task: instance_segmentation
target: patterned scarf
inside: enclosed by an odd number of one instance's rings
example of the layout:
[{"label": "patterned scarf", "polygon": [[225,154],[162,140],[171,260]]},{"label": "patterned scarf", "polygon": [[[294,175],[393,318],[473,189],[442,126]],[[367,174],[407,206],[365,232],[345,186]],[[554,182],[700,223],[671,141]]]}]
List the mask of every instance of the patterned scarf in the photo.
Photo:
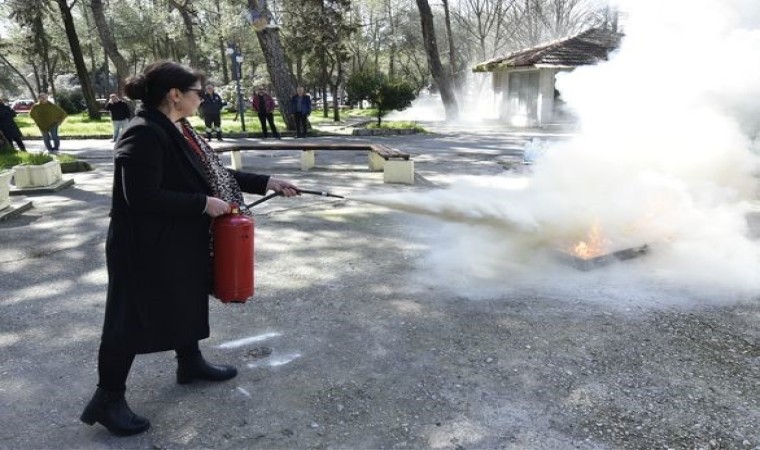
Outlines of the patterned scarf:
[{"label": "patterned scarf", "polygon": [[197,155],[201,161],[214,196],[223,200],[229,203],[235,203],[239,206],[241,213],[251,216],[253,215],[245,203],[242,192],[236,180],[223,165],[218,155],[205,140],[197,133],[189,122],[183,118],[178,122],[180,129],[190,146]]}]

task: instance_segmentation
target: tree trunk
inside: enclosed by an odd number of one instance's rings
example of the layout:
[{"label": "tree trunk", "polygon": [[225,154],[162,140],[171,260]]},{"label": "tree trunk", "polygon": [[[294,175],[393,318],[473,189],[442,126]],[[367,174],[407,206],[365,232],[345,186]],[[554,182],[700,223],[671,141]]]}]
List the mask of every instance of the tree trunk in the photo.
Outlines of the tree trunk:
[{"label": "tree trunk", "polygon": [[32,28],[34,31],[35,47],[42,60],[42,66],[37,74],[38,86],[38,92],[48,92],[49,81],[53,76],[50,69],[50,45],[48,35],[44,27],[42,19],[42,12],[40,10],[34,17],[32,24]]},{"label": "tree trunk", "polygon": [[394,38],[391,41],[389,49],[389,64],[388,77],[391,79],[395,79],[395,62],[396,54],[395,35],[396,31],[395,26],[395,20],[393,16],[393,13],[391,1],[389,0],[386,5],[387,7],[387,12],[390,35]]},{"label": "tree trunk", "polygon": [[83,95],[87,106],[89,119],[99,119],[100,116],[89,74],[87,69],[69,5],[67,0],[56,0],[60,9],[68,42],[71,50],[74,63],[81,86]]},{"label": "tree trunk", "polygon": [[48,92],[54,99],[57,95],[55,83],[55,77],[57,61],[58,56],[54,56],[53,58],[47,58],[48,64],[45,74],[46,75],[45,84],[46,87],[45,92]]},{"label": "tree trunk", "polygon": [[446,113],[446,120],[454,120],[458,118],[458,108],[456,99],[453,90],[451,80],[448,73],[443,69],[438,50],[434,27],[432,11],[427,0],[416,0],[420,14],[422,31],[429,67],[439,89]]},{"label": "tree trunk", "polygon": [[[33,62],[31,62],[32,69],[33,71],[34,79],[37,91],[37,92],[41,93],[44,92],[41,80],[42,80],[42,77],[40,73],[40,70],[37,65]],[[38,98],[35,95],[34,99]]]},{"label": "tree trunk", "polygon": [[330,78],[328,74],[327,67],[327,59],[323,54],[320,58],[321,73],[321,82],[319,88],[320,94],[322,98],[323,114],[324,119],[329,117],[329,106],[327,101],[328,83]]},{"label": "tree trunk", "polygon": [[185,27],[185,35],[187,46],[187,53],[190,60],[190,66],[196,69],[199,67],[199,63],[196,48],[196,38],[194,32],[194,25],[193,20],[194,13],[191,7],[190,0],[185,0],[183,4],[176,0],[169,0],[169,2],[179,13]]},{"label": "tree trunk", "polygon": [[339,90],[340,86],[343,82],[344,74],[343,64],[340,62],[338,62],[337,73],[337,81],[333,84],[331,84],[331,87],[333,99],[333,119],[336,123],[340,121],[340,113]]},{"label": "tree trunk", "polygon": [[92,44],[94,40],[92,34],[92,26],[87,9],[84,3],[79,3],[83,17],[85,21],[85,29],[87,30],[86,39],[86,45],[85,47],[90,60],[89,69],[88,71],[93,78],[93,87],[96,97],[98,97],[97,84],[97,74],[98,70],[95,53],[95,50]]},{"label": "tree trunk", "polygon": [[91,0],[91,8],[100,40],[108,57],[113,63],[115,67],[117,78],[117,91],[122,95],[126,79],[129,75],[129,67],[126,61],[119,51],[111,30],[106,20],[103,7],[102,0]]},{"label": "tree trunk", "polygon": [[296,86],[295,78],[288,65],[279,34],[279,27],[270,25],[271,15],[267,8],[265,0],[248,0],[249,12],[253,21],[265,19],[267,26],[256,30],[257,37],[266,61],[267,69],[278,99],[279,108],[288,130],[295,130],[295,122],[291,110],[290,98],[294,95]]},{"label": "tree trunk", "polygon": [[333,108],[333,122],[340,122],[340,113],[339,104],[338,89],[339,85],[337,84],[331,84],[331,92],[333,100],[332,102]]},{"label": "tree trunk", "polygon": [[442,0],[445,16],[445,23],[448,41],[449,53],[449,62],[450,76],[454,85],[457,85],[457,76],[458,70],[456,62],[456,56],[453,35],[451,27],[451,20],[448,0]]},{"label": "tree trunk", "polygon": [[0,54],[0,61],[9,67],[12,71],[18,75],[18,76],[23,82],[27,87],[30,93],[32,99],[36,99],[37,95],[33,87],[22,73],[7,60],[4,55]]},{"label": "tree trunk", "polygon": [[226,50],[226,46],[224,40],[221,35],[219,38],[219,50],[221,65],[223,80],[223,82],[226,86],[230,81],[230,76],[228,71]]},{"label": "tree trunk", "polygon": [[111,92],[115,91],[111,89],[110,70],[110,65],[108,56],[107,51],[103,50],[104,64],[104,71],[105,91],[103,97],[108,97]]}]

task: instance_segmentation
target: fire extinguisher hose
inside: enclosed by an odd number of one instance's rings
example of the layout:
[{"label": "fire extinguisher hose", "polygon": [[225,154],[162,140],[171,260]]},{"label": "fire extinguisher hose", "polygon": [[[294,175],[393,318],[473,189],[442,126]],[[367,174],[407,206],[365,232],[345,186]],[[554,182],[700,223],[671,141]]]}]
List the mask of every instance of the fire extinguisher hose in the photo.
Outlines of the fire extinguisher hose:
[{"label": "fire extinguisher hose", "polygon": [[[326,197],[339,198],[343,199],[346,197],[323,191],[307,190],[303,189],[299,189],[298,192],[302,194],[308,194]],[[283,194],[276,192],[265,196],[251,203],[246,205],[249,209],[250,208],[278,196]]]}]

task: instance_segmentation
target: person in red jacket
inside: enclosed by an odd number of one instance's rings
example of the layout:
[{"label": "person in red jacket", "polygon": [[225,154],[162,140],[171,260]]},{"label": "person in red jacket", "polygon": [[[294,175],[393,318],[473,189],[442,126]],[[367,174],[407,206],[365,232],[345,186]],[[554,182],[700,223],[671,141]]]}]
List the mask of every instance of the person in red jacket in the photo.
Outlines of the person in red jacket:
[{"label": "person in red jacket", "polygon": [[273,98],[267,93],[263,86],[257,89],[257,91],[252,98],[252,108],[257,112],[261,125],[263,138],[268,138],[267,123],[269,123],[273,136],[277,139],[281,139],[274,123],[273,114],[275,106]]}]

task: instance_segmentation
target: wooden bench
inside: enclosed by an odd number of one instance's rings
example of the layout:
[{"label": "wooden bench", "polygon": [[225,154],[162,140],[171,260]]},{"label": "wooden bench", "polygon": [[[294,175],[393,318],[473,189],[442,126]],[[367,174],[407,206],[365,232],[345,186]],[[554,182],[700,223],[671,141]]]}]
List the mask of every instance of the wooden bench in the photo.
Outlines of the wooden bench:
[{"label": "wooden bench", "polygon": [[367,151],[369,156],[369,170],[374,171],[384,171],[384,183],[395,183],[414,184],[414,163],[411,159],[409,154],[382,144],[356,143],[325,143],[289,142],[273,142],[271,143],[251,143],[227,146],[215,147],[215,151],[220,153],[231,152],[232,168],[238,170],[242,168],[241,151],[250,150],[301,150],[301,170],[307,171],[315,167],[316,151],[340,151],[344,150],[355,151]]}]

